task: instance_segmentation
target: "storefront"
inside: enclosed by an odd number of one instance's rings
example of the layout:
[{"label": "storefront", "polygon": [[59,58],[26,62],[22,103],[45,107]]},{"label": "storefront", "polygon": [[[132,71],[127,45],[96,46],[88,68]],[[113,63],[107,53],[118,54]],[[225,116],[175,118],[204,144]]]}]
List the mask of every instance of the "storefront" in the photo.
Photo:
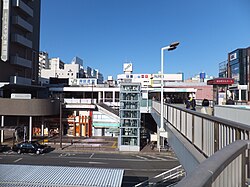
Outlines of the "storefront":
[{"label": "storefront", "polygon": [[68,126],[67,130],[67,134],[68,136],[81,137],[91,137],[92,135],[92,116],[93,112],[91,111],[74,111],[74,113],[73,114],[68,116],[67,121]]}]

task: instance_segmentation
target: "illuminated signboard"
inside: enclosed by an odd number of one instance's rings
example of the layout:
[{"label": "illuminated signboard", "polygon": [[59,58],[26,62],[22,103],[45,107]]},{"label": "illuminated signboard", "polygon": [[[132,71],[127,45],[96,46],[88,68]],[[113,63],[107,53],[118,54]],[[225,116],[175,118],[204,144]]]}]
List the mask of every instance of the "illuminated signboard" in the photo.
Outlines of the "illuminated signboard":
[{"label": "illuminated signboard", "polygon": [[0,43],[2,43],[1,50],[1,60],[6,61],[8,60],[8,53],[9,37],[9,0],[3,0],[3,6],[2,13],[3,11],[2,18],[2,39],[1,37],[2,42]]}]

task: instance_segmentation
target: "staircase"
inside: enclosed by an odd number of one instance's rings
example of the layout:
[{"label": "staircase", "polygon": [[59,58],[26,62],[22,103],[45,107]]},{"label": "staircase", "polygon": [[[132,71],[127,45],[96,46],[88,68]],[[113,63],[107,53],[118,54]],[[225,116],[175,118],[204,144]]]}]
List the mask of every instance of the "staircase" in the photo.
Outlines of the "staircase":
[{"label": "staircase", "polygon": [[163,186],[172,186],[174,184],[178,183],[185,175],[185,173],[181,165],[178,166],[160,174],[152,178],[138,184],[133,187],[145,187],[158,186],[156,187]]},{"label": "staircase", "polygon": [[107,105],[103,103],[99,103],[97,104],[100,108],[101,107],[106,110],[116,115],[117,116],[119,116],[119,111],[115,110]]}]

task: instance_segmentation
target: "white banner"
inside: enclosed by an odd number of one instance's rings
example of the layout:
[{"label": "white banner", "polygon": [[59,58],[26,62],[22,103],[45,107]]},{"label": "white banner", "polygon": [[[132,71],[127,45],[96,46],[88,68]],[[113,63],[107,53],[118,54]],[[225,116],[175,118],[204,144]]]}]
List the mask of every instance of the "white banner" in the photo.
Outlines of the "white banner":
[{"label": "white banner", "polygon": [[9,42],[9,0],[3,0],[3,9],[2,13],[3,11],[2,20],[2,40],[1,44],[2,42],[1,51],[1,58],[3,61],[7,61],[8,60],[8,56],[9,50],[8,52]]}]

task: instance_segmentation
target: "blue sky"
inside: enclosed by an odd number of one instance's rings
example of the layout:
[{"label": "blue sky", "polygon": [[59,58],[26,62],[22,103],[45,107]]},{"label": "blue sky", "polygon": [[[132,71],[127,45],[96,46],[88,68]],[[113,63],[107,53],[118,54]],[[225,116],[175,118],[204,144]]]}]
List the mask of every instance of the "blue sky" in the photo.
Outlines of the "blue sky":
[{"label": "blue sky", "polygon": [[133,63],[133,73],[157,73],[160,69],[160,49],[175,41],[181,42],[177,49],[173,51],[165,52],[164,65],[164,73],[172,73],[183,72],[186,79],[203,71],[209,75],[218,76],[219,63],[227,59],[227,54],[235,49],[249,47],[250,45],[250,0],[151,0],[41,0],[41,17],[40,50],[49,52],[49,57],[60,57],[65,63],[70,63],[74,56],[78,56],[84,60],[84,67],[89,66],[100,70],[106,79],[108,75],[115,76],[122,73],[123,63],[128,61]]}]

